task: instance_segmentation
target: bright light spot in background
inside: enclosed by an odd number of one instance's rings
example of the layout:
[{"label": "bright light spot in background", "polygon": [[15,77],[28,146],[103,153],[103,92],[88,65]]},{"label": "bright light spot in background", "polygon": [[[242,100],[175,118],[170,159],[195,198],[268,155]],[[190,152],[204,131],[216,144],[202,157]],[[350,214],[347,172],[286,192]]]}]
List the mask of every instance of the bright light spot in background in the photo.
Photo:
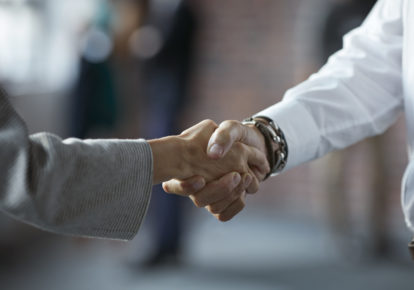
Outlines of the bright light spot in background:
[{"label": "bright light spot in background", "polygon": [[33,51],[36,49],[33,46],[35,31],[39,29],[39,24],[37,20],[31,12],[29,8],[25,6],[16,4],[14,5],[3,5],[0,8],[0,39],[5,40],[0,45],[0,73],[2,78],[19,83],[23,82],[30,77],[30,64],[33,57]]},{"label": "bright light spot in background", "polygon": [[18,94],[34,93],[38,90],[43,91],[56,91],[63,90],[69,87],[75,79],[78,69],[79,52],[77,43],[80,27],[86,23],[93,17],[96,5],[104,0],[45,0],[36,5],[28,1],[15,1],[0,2],[0,39],[4,40],[0,44],[0,81],[7,83],[13,91],[17,88]]},{"label": "bright light spot in background", "polygon": [[86,33],[83,39],[82,44],[82,53],[85,59],[93,63],[97,63],[101,62],[105,60],[110,56],[112,49],[113,45],[111,39],[108,34],[101,30],[96,28],[92,28]]},{"label": "bright light spot in background", "polygon": [[135,31],[131,36],[130,41],[130,48],[133,55],[139,58],[146,59],[150,58],[156,55],[160,50],[162,46],[163,42],[162,36],[159,30],[152,26],[144,26]]}]

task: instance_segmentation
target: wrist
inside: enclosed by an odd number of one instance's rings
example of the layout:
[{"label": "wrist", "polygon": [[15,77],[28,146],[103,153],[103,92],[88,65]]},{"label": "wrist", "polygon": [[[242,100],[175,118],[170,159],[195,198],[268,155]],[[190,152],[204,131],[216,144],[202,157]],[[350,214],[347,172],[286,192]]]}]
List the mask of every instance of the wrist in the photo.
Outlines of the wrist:
[{"label": "wrist", "polygon": [[[265,138],[258,128],[254,125],[248,125],[251,127],[255,129],[256,133],[262,137],[261,139],[262,141],[263,151],[262,152],[266,154],[267,153],[268,153],[266,149],[265,142]],[[270,125],[268,120],[261,117],[256,117],[255,119],[264,123],[268,126]],[[273,152],[275,152],[280,149],[279,143],[273,142],[272,143]]]},{"label": "wrist", "polygon": [[[269,161],[269,153],[266,147],[266,143],[264,135],[261,132],[254,124],[246,124],[247,127],[251,128],[252,132],[254,132],[254,138],[252,139],[256,140],[256,141],[254,145],[258,150],[267,156],[267,157]],[[275,150],[277,149],[276,147]]]},{"label": "wrist", "polygon": [[268,117],[264,116],[257,116],[254,118],[266,124],[266,127],[271,134],[270,134],[272,141],[275,164],[272,165],[271,174],[273,176],[277,175],[282,172],[285,167],[287,163],[288,153],[288,147],[286,139],[282,130],[273,120]]},{"label": "wrist", "polygon": [[150,140],[148,142],[151,147],[153,156],[153,184],[158,184],[165,181],[176,178],[181,179],[179,178],[187,177],[182,174],[187,170],[183,170],[183,165],[182,158],[184,155],[186,145],[184,140],[177,136],[168,136],[162,138]]},{"label": "wrist", "polygon": [[257,116],[257,117],[245,119],[243,122],[246,125],[251,125],[255,126],[262,136],[263,136],[269,164],[271,169],[265,178],[265,179],[272,175],[276,175],[280,173],[284,168],[286,166],[288,153],[287,143],[282,130],[270,119],[267,117]]}]

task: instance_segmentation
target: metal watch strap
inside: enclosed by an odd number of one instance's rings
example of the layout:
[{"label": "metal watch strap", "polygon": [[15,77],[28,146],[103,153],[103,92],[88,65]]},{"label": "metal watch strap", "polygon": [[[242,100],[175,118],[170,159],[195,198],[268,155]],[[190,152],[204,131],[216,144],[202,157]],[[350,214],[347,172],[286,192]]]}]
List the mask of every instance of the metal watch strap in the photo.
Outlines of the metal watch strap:
[{"label": "metal watch strap", "polygon": [[[288,153],[287,144],[283,133],[281,129],[270,119],[266,117],[258,116],[254,118],[250,118],[243,120],[242,124],[249,125],[247,124],[253,125],[263,134],[265,141],[266,149],[268,152],[268,157],[269,165],[271,169],[266,178],[267,178],[271,175],[276,175],[280,173],[285,167],[287,162],[287,157]],[[276,144],[278,149],[274,151],[272,142]]]},{"label": "metal watch strap", "polygon": [[257,116],[254,118],[258,119],[262,119],[268,122],[268,125],[275,131],[275,135],[277,136],[274,141],[278,144],[278,150],[274,151],[275,157],[277,161],[274,167],[273,167],[271,175],[276,175],[280,173],[285,167],[287,163],[288,153],[288,146],[283,132],[279,126],[271,119],[265,116]]},{"label": "metal watch strap", "polygon": [[413,239],[408,245],[409,251],[411,255],[411,257],[414,261],[414,237]]},{"label": "metal watch strap", "polygon": [[[270,119],[264,116],[257,116],[254,118],[248,118],[242,121],[243,124],[251,124],[256,126],[265,138],[266,147],[268,152],[268,158],[271,169],[270,173],[265,177],[267,178],[271,175],[276,175],[280,173],[285,167],[287,163],[288,151],[288,147],[282,130]],[[278,149],[273,151],[272,141],[276,144]],[[269,156],[274,156],[270,159]]]}]

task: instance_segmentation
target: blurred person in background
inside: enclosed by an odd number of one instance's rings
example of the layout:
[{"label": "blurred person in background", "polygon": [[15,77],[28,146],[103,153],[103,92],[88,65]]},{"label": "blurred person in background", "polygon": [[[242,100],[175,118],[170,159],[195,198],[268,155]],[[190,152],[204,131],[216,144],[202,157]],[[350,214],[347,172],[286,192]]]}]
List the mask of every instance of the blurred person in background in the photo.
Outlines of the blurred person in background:
[{"label": "blurred person in background", "polygon": [[[133,52],[142,62],[142,93],[145,97],[144,105],[146,109],[140,123],[145,125],[143,129],[143,135],[150,139],[179,133],[182,129],[180,125],[181,116],[188,103],[190,81],[193,62],[197,20],[192,4],[188,1],[172,0],[173,1],[151,0],[146,3],[147,11],[144,23],[134,34]],[[174,195],[165,195],[161,185],[157,185],[153,189],[152,201],[149,216],[152,220],[155,231],[154,252],[146,260],[143,265],[148,267],[160,265],[166,262],[173,263],[179,262],[179,255],[182,250],[182,243],[184,211],[184,199]]]},{"label": "blurred person in background", "polygon": [[[222,158],[234,142],[241,142],[254,146],[267,155],[273,176],[283,171],[320,157],[332,151],[345,148],[367,137],[381,134],[396,121],[399,115],[404,111],[407,123],[407,132],[411,154],[414,143],[414,88],[413,84],[414,70],[414,41],[412,37],[414,30],[414,6],[411,1],[399,0],[379,0],[363,23],[345,36],[343,48],[332,56],[321,70],[296,87],[289,90],[282,101],[258,113],[244,122],[228,121],[222,122],[209,141],[208,154],[213,159]],[[410,162],[404,175],[402,187],[402,204],[407,227],[414,232],[414,177],[412,168],[414,163]],[[191,192],[187,189],[192,182],[172,180],[164,184],[164,188],[173,193],[199,194],[205,190]],[[207,205],[208,210],[213,214],[218,214],[221,210]]]}]

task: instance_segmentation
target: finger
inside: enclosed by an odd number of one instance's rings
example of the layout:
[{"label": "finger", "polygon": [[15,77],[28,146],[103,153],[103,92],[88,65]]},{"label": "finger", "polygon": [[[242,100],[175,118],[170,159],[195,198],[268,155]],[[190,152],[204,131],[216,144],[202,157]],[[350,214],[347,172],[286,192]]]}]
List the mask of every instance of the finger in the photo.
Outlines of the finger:
[{"label": "finger", "polygon": [[204,187],[206,183],[204,178],[200,176],[195,176],[185,180],[181,180],[173,179],[169,181],[163,183],[162,185],[165,192],[184,196],[188,196],[197,192],[204,188]]},{"label": "finger", "polygon": [[260,183],[257,177],[256,178],[254,174],[249,168],[249,174],[252,174],[252,179],[250,183],[246,188],[246,192],[250,194],[256,193],[259,189],[260,185]]},{"label": "finger", "polygon": [[238,121],[223,121],[219,126],[212,135],[209,141],[207,149],[208,156],[212,158],[217,159],[225,156],[232,146],[234,142],[242,141],[247,134],[246,130],[250,129],[243,125]]},{"label": "finger", "polygon": [[229,221],[230,220],[240,212],[242,211],[245,206],[245,198],[246,197],[242,196],[231,204],[228,208],[223,211],[222,213],[215,215],[217,219],[223,222]]},{"label": "finger", "polygon": [[236,172],[231,173],[227,174],[218,180],[210,183],[206,185],[204,189],[190,196],[194,204],[198,207],[204,207],[210,204],[220,201],[228,196],[232,195],[233,190],[238,186],[241,180],[240,174]]},{"label": "finger", "polygon": [[249,173],[244,173],[242,176],[243,189],[245,190],[245,189],[249,187],[249,186],[253,180],[253,176]]},{"label": "finger", "polygon": [[245,182],[242,177],[242,182],[234,189],[232,194],[217,202],[206,206],[206,208],[210,213],[214,215],[222,213],[222,212],[230,206],[233,202],[241,197],[245,192]]},{"label": "finger", "polygon": [[270,168],[268,160],[265,154],[259,151],[258,149],[251,147],[246,146],[247,150],[248,150],[247,161],[249,166],[253,171],[256,175],[256,176],[260,181],[263,180],[266,175],[270,170]]}]

